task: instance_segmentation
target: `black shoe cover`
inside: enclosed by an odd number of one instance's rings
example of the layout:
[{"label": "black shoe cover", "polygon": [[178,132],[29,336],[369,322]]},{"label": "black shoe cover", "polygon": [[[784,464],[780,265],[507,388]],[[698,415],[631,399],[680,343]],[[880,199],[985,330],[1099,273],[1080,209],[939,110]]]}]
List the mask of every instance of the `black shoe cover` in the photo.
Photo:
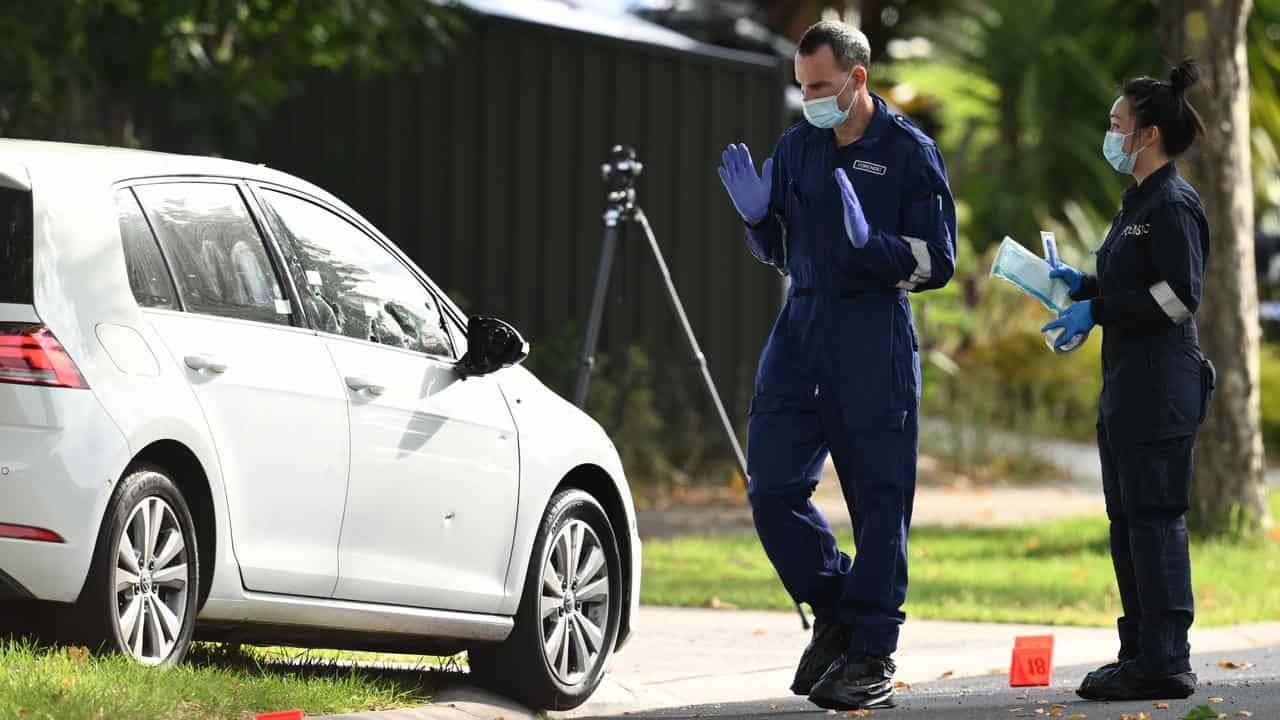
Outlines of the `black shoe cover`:
[{"label": "black shoe cover", "polygon": [[1077,691],[1078,696],[1088,700],[1114,701],[1184,699],[1194,694],[1197,684],[1197,676],[1190,672],[1167,675],[1148,674],[1136,660],[1128,660],[1110,668],[1104,667],[1089,674]]},{"label": "black shoe cover", "polygon": [[863,709],[891,708],[896,706],[896,698],[893,683],[893,674],[897,668],[889,657],[880,658],[858,655],[850,655],[836,659],[828,670],[815,684],[809,696],[810,701],[822,708],[840,711]]},{"label": "black shoe cover", "polygon": [[813,635],[800,660],[790,690],[796,695],[807,696],[816,682],[827,670],[835,659],[839,657],[847,650],[850,640],[850,628],[838,621],[814,618]]}]

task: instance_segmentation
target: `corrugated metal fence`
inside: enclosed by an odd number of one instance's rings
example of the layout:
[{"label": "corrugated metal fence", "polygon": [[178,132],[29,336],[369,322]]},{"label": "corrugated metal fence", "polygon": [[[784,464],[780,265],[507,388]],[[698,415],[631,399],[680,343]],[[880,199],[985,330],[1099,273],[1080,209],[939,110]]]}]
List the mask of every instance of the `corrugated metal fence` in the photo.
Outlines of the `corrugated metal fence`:
[{"label": "corrugated metal fence", "polygon": [[[637,186],[639,201],[653,224],[733,419],[744,426],[756,360],[780,302],[780,276],[748,257],[738,220],[714,172],[723,148],[732,141],[747,142],[762,162],[782,131],[782,64],[766,57],[681,51],[495,18],[479,18],[446,63],[417,76],[318,79],[266,124],[254,160],[302,176],[334,192],[372,220],[470,311],[500,316],[516,325],[534,344],[585,322],[600,245],[604,196],[599,170],[612,144],[633,144],[646,168]],[[600,349],[614,354],[637,343],[657,362],[690,362],[637,228],[614,278],[613,301],[607,311]]]}]

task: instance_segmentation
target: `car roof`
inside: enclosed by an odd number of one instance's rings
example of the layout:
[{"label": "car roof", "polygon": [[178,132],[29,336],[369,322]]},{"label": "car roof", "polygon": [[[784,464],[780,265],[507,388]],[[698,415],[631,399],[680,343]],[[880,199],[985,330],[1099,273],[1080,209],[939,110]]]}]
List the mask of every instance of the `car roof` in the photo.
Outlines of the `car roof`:
[{"label": "car roof", "polygon": [[24,166],[35,184],[40,177],[56,177],[61,173],[71,173],[82,178],[89,175],[108,184],[131,179],[161,176],[215,176],[247,179],[281,184],[302,190],[344,208],[348,207],[329,193],[297,177],[260,165],[222,158],[168,153],[136,149],[69,143],[32,140],[0,139],[0,157],[7,166],[15,162]]}]

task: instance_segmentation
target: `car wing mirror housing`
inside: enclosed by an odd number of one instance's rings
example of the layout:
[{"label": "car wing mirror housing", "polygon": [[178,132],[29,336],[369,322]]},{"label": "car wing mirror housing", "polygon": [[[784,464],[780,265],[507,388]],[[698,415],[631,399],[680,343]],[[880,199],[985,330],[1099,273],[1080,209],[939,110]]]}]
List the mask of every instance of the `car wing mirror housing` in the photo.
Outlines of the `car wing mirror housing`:
[{"label": "car wing mirror housing", "polygon": [[464,378],[489,374],[501,369],[521,363],[529,354],[529,345],[515,328],[500,319],[484,316],[471,316],[468,322],[467,339],[468,349],[457,364],[457,370],[460,376]]}]

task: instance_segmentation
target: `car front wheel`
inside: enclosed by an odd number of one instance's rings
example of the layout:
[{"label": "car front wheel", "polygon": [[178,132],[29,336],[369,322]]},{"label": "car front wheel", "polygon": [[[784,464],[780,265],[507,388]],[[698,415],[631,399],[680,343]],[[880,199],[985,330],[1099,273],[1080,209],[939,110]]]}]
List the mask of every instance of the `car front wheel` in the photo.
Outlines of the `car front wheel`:
[{"label": "car front wheel", "polygon": [[605,511],[591,495],[573,488],[556,494],[549,504],[536,539],[513,632],[502,644],[473,648],[469,653],[470,668],[480,683],[538,709],[568,710],[584,703],[600,683],[616,641],[621,615],[622,582],[620,558],[616,538]]}]

